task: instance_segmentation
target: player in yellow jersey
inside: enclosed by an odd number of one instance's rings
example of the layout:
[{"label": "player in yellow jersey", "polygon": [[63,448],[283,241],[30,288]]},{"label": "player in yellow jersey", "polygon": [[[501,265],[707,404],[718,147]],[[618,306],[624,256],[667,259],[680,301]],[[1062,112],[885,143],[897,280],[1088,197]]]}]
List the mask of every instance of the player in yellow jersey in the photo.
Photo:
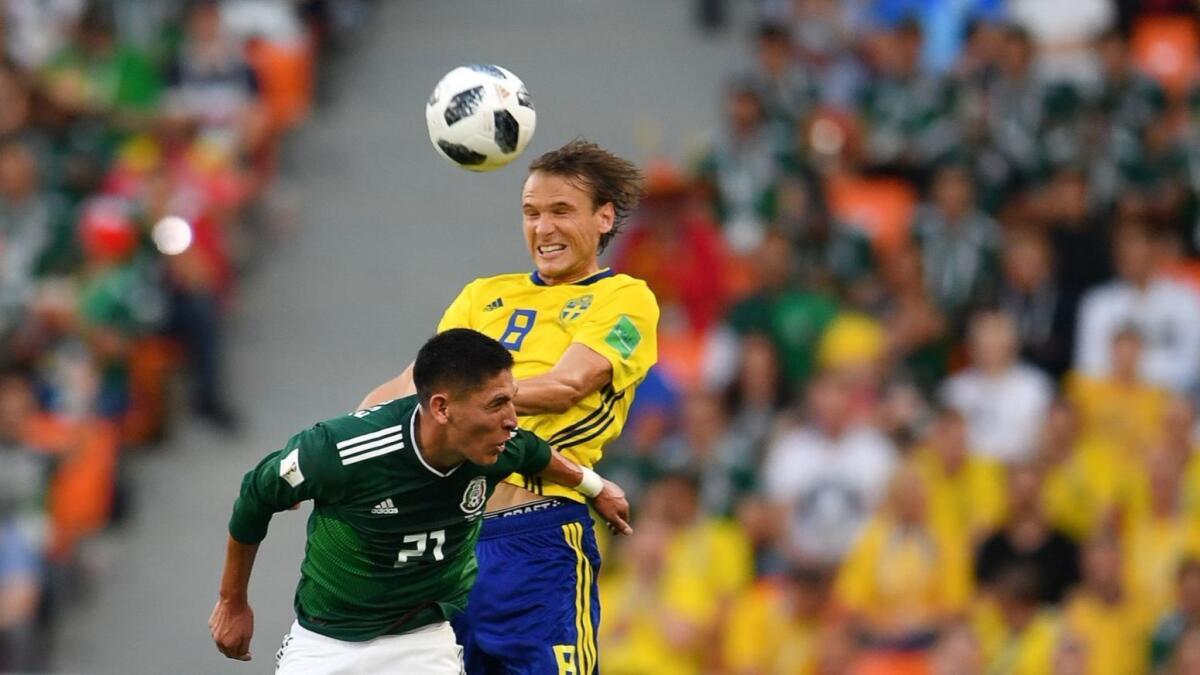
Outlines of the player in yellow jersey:
[{"label": "player in yellow jersey", "polygon": [[[518,387],[516,402],[521,427],[535,433],[582,467],[592,467],[601,458],[604,446],[620,434],[637,387],[657,358],[658,303],[644,282],[600,267],[598,255],[618,232],[640,196],[643,180],[636,166],[588,141],[576,140],[535,159],[522,189],[523,232],[535,271],[479,279],[467,285],[444,313],[437,331],[459,327],[476,329],[500,341],[513,354]],[[575,490],[520,478],[499,486],[489,504],[478,546],[479,576],[466,611],[454,624],[469,673],[583,675],[599,672],[596,639],[599,616],[596,576],[600,561],[584,496]],[[412,392],[411,368],[371,393],[360,407],[368,407]]]}]

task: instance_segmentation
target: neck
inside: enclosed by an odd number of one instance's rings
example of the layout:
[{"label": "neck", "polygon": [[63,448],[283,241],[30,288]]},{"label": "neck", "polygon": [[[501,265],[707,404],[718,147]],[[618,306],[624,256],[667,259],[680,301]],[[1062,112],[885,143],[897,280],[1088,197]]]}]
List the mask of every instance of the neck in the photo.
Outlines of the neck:
[{"label": "neck", "polygon": [[423,408],[419,406],[414,421],[414,435],[418,442],[416,450],[426,464],[439,471],[446,471],[463,463],[464,459],[460,454],[449,447],[445,433],[440,426],[433,424],[425,424]]},{"label": "neck", "polygon": [[574,283],[587,278],[599,272],[601,268],[597,259],[592,259],[591,263],[580,270],[571,272],[560,277],[548,277],[539,272],[538,275],[546,285],[562,285]]}]

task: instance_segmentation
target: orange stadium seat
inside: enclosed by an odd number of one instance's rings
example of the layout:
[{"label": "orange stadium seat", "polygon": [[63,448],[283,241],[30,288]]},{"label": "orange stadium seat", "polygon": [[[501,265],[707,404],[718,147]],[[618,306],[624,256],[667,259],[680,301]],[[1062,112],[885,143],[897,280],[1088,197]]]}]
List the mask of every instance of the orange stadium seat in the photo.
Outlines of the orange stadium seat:
[{"label": "orange stadium seat", "polygon": [[1172,94],[1179,95],[1192,85],[1197,75],[1197,56],[1200,51],[1200,38],[1196,23],[1192,18],[1183,16],[1148,16],[1141,19],[1135,24],[1131,40],[1131,51],[1135,65],[1154,77]]},{"label": "orange stadium seat", "polygon": [[852,670],[853,675],[929,675],[932,671],[929,657],[925,653],[913,652],[880,652],[868,654],[858,659]]},{"label": "orange stadium seat", "polygon": [[827,199],[832,213],[836,218],[860,228],[868,234],[877,249],[882,252],[894,251],[907,240],[908,231],[917,201],[917,196],[913,188],[902,180],[887,178],[873,178],[850,175],[833,176],[827,183]]}]

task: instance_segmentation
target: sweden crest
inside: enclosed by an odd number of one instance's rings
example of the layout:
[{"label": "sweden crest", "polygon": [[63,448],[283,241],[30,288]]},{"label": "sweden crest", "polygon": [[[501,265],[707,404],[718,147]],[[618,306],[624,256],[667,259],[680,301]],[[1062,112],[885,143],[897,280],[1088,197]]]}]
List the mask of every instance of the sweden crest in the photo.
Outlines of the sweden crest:
[{"label": "sweden crest", "polygon": [[568,323],[576,319],[584,313],[590,306],[593,300],[593,296],[589,294],[568,300],[564,305],[560,312],[560,321],[564,323]]}]

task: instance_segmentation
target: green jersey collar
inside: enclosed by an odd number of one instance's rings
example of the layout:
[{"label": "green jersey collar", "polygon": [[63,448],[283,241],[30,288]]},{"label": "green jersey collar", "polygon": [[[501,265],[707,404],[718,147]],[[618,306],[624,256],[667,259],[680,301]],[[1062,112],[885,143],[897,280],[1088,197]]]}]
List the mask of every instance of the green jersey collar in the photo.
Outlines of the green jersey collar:
[{"label": "green jersey collar", "polygon": [[448,477],[461,467],[464,462],[459,464],[445,472],[442,472],[429,465],[424,459],[418,445],[417,415],[420,408],[420,403],[414,409],[410,421],[410,426],[413,450],[417,458],[424,467],[432,473],[442,478]]}]

